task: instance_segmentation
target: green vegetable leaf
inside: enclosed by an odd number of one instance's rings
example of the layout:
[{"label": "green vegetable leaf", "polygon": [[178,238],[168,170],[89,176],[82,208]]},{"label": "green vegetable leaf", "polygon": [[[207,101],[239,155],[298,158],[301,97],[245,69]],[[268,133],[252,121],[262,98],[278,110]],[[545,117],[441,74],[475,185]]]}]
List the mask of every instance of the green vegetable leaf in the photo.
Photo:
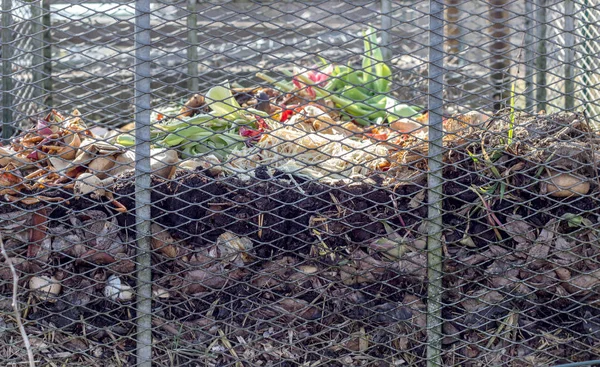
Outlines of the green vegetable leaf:
[{"label": "green vegetable leaf", "polygon": [[378,62],[375,66],[375,70],[377,78],[374,82],[374,88],[376,92],[382,94],[386,94],[390,92],[390,81],[389,79],[392,73],[390,68],[386,64],[382,62]]},{"label": "green vegetable leaf", "polygon": [[353,101],[367,102],[371,97],[370,96],[366,94],[358,88],[351,86],[347,85],[344,89],[342,93],[341,93],[343,97],[347,98]]},{"label": "green vegetable leaf", "polygon": [[374,73],[372,69],[373,59],[373,55],[372,50],[373,44],[371,43],[371,39],[370,35],[374,32],[372,27],[369,27],[368,32],[371,34],[367,35],[366,32],[363,32],[364,40],[364,53],[362,57],[362,84],[370,90],[370,85],[374,79]]},{"label": "green vegetable leaf", "polygon": [[319,60],[320,60],[323,67],[326,67],[331,63],[327,62],[327,60],[320,56],[318,56]]},{"label": "green vegetable leaf", "polygon": [[117,136],[115,141],[116,143],[126,147],[130,147],[135,145],[135,137],[131,135],[127,134],[124,134]]},{"label": "green vegetable leaf", "polygon": [[388,112],[390,119],[395,120],[402,118],[406,118],[413,117],[419,114],[419,111],[415,107],[404,104],[399,103],[394,99],[390,97],[387,97],[387,101],[386,108]]},{"label": "green vegetable leaf", "polygon": [[389,78],[391,75],[391,69],[385,64],[383,54],[381,47],[374,47],[377,43],[377,37],[376,33],[372,27],[369,27],[368,43],[370,44],[369,51],[368,53],[366,48],[364,53],[374,61],[374,70],[368,70],[368,72],[374,73],[374,81],[372,87],[376,93],[382,94],[390,92],[390,83]]},{"label": "green vegetable leaf", "polygon": [[212,110],[212,114],[226,119],[231,120],[241,117],[240,115],[241,107],[233,96],[229,87],[229,83],[225,82],[225,86],[216,86],[212,88],[206,93],[205,98],[208,107]]},{"label": "green vegetable leaf", "polygon": [[[401,118],[412,117],[419,114],[420,108],[399,103],[394,98],[390,97],[392,70],[384,61],[383,49],[378,46],[377,31],[371,26],[363,32],[363,40],[364,50],[361,69],[354,69],[350,63],[346,65],[334,65],[325,86],[320,86],[302,74],[288,72],[283,74],[296,78],[314,90],[318,98],[328,99],[334,102],[336,106],[344,112],[343,119],[352,119],[359,124],[367,126],[369,125],[386,123]],[[272,84],[281,83],[267,76],[256,74],[261,78]],[[319,58],[324,68],[330,66],[326,60]]]},{"label": "green vegetable leaf", "polygon": [[187,140],[188,139],[176,133],[173,133],[166,136],[159,144],[163,146],[173,147],[179,145],[183,142]]}]

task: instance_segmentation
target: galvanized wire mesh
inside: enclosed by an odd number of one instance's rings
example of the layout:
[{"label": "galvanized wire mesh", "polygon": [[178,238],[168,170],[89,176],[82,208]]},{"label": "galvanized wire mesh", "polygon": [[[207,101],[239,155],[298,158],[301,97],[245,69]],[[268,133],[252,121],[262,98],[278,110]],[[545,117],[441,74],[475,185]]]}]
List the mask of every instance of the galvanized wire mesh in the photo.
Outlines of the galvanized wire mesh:
[{"label": "galvanized wire mesh", "polygon": [[594,1],[282,1],[174,1],[98,2],[2,0],[2,129],[4,141],[0,149],[0,244],[0,360],[3,365],[212,366],[474,366],[478,365],[545,366],[599,360],[598,157],[597,21],[600,11]]}]

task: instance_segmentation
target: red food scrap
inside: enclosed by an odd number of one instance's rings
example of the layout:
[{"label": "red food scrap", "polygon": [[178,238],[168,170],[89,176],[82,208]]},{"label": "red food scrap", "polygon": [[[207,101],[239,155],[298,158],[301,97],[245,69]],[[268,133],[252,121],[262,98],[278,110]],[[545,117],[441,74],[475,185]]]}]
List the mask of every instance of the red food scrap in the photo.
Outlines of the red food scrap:
[{"label": "red food scrap", "polygon": [[280,122],[284,122],[288,120],[294,113],[294,111],[292,110],[286,109],[282,111],[280,119]]},{"label": "red food scrap", "polygon": [[262,132],[258,130],[252,129],[245,126],[240,126],[239,131],[240,135],[243,137],[252,138],[256,138],[260,136]]},{"label": "red food scrap", "polygon": [[264,132],[266,130],[270,129],[268,125],[265,120],[261,117],[259,116],[255,116],[257,123],[258,128],[260,132]]}]

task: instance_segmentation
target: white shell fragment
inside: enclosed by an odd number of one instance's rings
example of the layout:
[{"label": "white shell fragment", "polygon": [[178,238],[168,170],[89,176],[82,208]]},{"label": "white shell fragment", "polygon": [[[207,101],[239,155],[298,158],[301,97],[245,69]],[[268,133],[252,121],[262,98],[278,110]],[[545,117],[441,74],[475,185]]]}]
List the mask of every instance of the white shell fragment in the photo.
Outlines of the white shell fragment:
[{"label": "white shell fragment", "polygon": [[55,302],[58,295],[61,291],[62,287],[56,278],[52,276],[51,277],[45,276],[33,276],[29,282],[29,288],[40,300],[45,301]]},{"label": "white shell fragment", "polygon": [[112,274],[107,280],[106,285],[104,289],[104,295],[114,301],[120,301],[125,302],[133,300],[134,293],[132,287],[127,284],[122,282],[120,278]]},{"label": "white shell fragment", "polygon": [[[179,161],[178,155],[176,150],[155,149],[151,149],[151,171],[156,175],[168,179],[172,171]],[[134,169],[135,155],[135,148],[131,148],[115,157],[115,164],[108,173],[109,176],[115,176],[124,172],[131,171]]]},{"label": "white shell fragment", "polygon": [[64,160],[73,160],[76,156],[79,148],[81,144],[81,140],[78,133],[73,133],[64,137],[64,141],[68,146],[63,147],[61,151],[59,156]]},{"label": "white shell fragment", "polygon": [[221,163],[217,157],[213,154],[207,154],[202,156],[193,158],[187,159],[183,161],[178,164],[178,168],[187,170],[194,171],[199,168],[209,170],[211,175],[216,176],[224,172],[223,167]]},{"label": "white shell fragment", "polygon": [[109,177],[104,179],[100,179],[99,177],[91,173],[87,172],[79,175],[74,185],[74,190],[75,196],[83,196],[91,193],[96,196],[104,196],[106,193],[106,189],[107,189],[114,184],[114,177]]},{"label": "white shell fragment", "polygon": [[102,180],[95,175],[91,173],[86,172],[78,176],[77,180],[74,185],[74,189],[75,195],[80,196],[86,195],[90,193],[95,193],[98,191],[102,191]]},{"label": "white shell fragment", "polygon": [[163,288],[157,287],[153,289],[152,293],[154,298],[165,299],[167,299],[171,297],[170,292]]}]

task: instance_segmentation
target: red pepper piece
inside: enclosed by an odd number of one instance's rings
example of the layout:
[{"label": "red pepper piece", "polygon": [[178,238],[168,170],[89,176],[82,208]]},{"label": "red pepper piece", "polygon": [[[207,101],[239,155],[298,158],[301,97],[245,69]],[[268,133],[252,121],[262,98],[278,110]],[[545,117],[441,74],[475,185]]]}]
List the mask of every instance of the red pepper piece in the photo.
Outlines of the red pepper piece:
[{"label": "red pepper piece", "polygon": [[280,122],[284,122],[288,120],[294,113],[294,112],[295,111],[286,109],[287,110],[283,110],[282,114],[281,112]]}]

